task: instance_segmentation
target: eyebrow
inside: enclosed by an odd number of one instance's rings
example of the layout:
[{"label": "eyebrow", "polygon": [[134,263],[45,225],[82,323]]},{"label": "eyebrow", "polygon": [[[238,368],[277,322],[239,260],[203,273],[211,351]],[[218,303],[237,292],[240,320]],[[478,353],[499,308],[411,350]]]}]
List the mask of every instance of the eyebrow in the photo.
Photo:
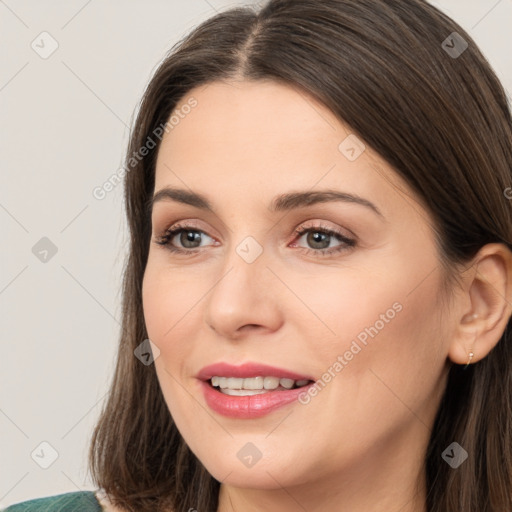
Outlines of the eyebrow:
[{"label": "eyebrow", "polygon": [[[282,212],[309,206],[320,203],[333,202],[346,202],[361,205],[371,210],[376,214],[384,219],[384,215],[381,212],[378,207],[368,200],[354,194],[329,189],[316,191],[293,192],[279,195],[274,198],[269,207],[270,212]],[[214,211],[211,204],[205,196],[188,190],[168,187],[164,187],[155,193],[153,197],[149,199],[147,206],[150,213],[154,204],[161,201],[174,201],[192,206],[200,209]]]}]

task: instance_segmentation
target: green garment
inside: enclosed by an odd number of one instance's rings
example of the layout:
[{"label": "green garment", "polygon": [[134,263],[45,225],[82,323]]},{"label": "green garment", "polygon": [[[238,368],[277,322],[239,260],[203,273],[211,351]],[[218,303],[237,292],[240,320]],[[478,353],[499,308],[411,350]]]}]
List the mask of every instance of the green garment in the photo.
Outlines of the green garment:
[{"label": "green garment", "polygon": [[102,508],[94,494],[95,491],[82,491],[78,492],[70,492],[62,494],[25,501],[9,506],[0,512],[102,512]]}]

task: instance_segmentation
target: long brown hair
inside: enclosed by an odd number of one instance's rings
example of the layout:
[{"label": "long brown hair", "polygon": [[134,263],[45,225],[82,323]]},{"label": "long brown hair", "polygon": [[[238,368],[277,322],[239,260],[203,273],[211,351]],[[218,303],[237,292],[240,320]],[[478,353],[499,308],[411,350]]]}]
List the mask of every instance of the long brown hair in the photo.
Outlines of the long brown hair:
[{"label": "long brown hair", "polygon": [[[455,22],[424,0],[271,0],[261,7],[238,7],[217,14],[200,25],[172,48],[153,76],[139,106],[126,158],[125,203],[131,238],[123,284],[123,317],[117,364],[108,398],[92,436],[88,462],[94,481],[108,493],[117,505],[134,512],[174,511],[187,512],[191,507],[203,512],[216,512],[220,483],[209,474],[182,439],[165,404],[153,365],[145,366],[134,356],[134,349],[147,338],[141,300],[142,281],[150,245],[151,220],[148,202],[154,191],[155,163],[159,140],[142,160],[130,160],[146,143],[157,127],[165,125],[178,102],[194,87],[221,79],[273,80],[299,88],[317,98],[368,145],[380,154],[423,200],[434,221],[441,263],[451,281],[457,281],[457,268],[470,260],[485,243],[497,242],[511,247],[512,209],[503,192],[512,184],[512,123],[510,109],[504,89],[472,38]],[[510,321],[501,339],[485,359],[465,369],[452,364],[425,458],[428,492],[427,511],[502,512],[512,510],[512,345]],[[468,460],[454,471],[440,455],[455,440],[468,452]]]}]

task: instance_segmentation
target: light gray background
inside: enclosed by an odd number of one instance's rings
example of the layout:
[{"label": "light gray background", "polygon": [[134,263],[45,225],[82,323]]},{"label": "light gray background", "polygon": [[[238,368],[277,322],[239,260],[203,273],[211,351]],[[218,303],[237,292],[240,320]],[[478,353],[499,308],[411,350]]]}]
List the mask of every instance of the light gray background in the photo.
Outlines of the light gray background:
[{"label": "light gray background", "polygon": [[[30,1],[0,0],[1,73],[0,78],[1,131],[0,226],[2,237],[0,288],[1,347],[0,372],[0,507],[35,497],[93,488],[86,475],[86,455],[91,431],[98,415],[113,369],[119,329],[121,271],[128,242],[122,207],[122,184],[100,201],[92,196],[93,187],[100,186],[122,165],[132,114],[148,80],[169,47],[195,26],[219,10],[249,2],[220,0],[112,1],[102,0]],[[491,63],[508,91],[512,91],[512,63],[511,54],[512,0],[438,0],[433,2],[468,30]],[[60,46],[48,59],[42,59],[30,46],[43,30],[49,32]],[[59,250],[43,264],[31,250],[42,237],[48,237]],[[59,454],[49,469],[42,469],[30,456],[37,447],[35,460],[48,460],[50,452],[39,444],[46,440]]]}]

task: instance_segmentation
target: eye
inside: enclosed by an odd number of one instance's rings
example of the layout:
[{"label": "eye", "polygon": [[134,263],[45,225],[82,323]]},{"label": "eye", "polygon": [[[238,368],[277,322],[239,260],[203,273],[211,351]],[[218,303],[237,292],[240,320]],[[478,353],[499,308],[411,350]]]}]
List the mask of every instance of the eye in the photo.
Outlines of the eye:
[{"label": "eye", "polygon": [[[305,237],[305,242],[311,247],[305,247],[294,242],[291,246],[296,247],[303,252],[317,256],[326,256],[350,249],[356,245],[356,241],[348,237],[336,230],[320,225],[313,225],[309,226],[302,226],[294,231],[299,239]],[[201,242],[206,238],[214,240],[203,231],[191,225],[186,225],[176,224],[165,231],[165,233],[156,239],[155,243],[166,247],[169,251],[186,255],[195,255],[202,247]],[[334,240],[338,240],[339,244],[333,247],[330,243]],[[180,245],[175,246],[175,238]]]},{"label": "eye", "polygon": [[[193,250],[201,247],[202,238],[205,236],[211,239],[204,231],[197,229],[193,226],[191,226],[176,224],[171,228],[167,229],[163,235],[157,238],[156,243],[167,247],[172,252],[186,253],[187,252],[198,252]],[[176,238],[181,245],[181,247],[177,247],[171,243]]]},{"label": "eye", "polygon": [[[299,237],[299,239],[305,237],[305,241],[310,247],[301,247],[308,253],[313,253],[319,256],[325,256],[343,251],[355,246],[357,242],[353,239],[347,237],[339,231],[320,225],[316,226],[300,227],[295,232]],[[339,245],[332,247],[331,242],[336,238],[340,243]]]}]

